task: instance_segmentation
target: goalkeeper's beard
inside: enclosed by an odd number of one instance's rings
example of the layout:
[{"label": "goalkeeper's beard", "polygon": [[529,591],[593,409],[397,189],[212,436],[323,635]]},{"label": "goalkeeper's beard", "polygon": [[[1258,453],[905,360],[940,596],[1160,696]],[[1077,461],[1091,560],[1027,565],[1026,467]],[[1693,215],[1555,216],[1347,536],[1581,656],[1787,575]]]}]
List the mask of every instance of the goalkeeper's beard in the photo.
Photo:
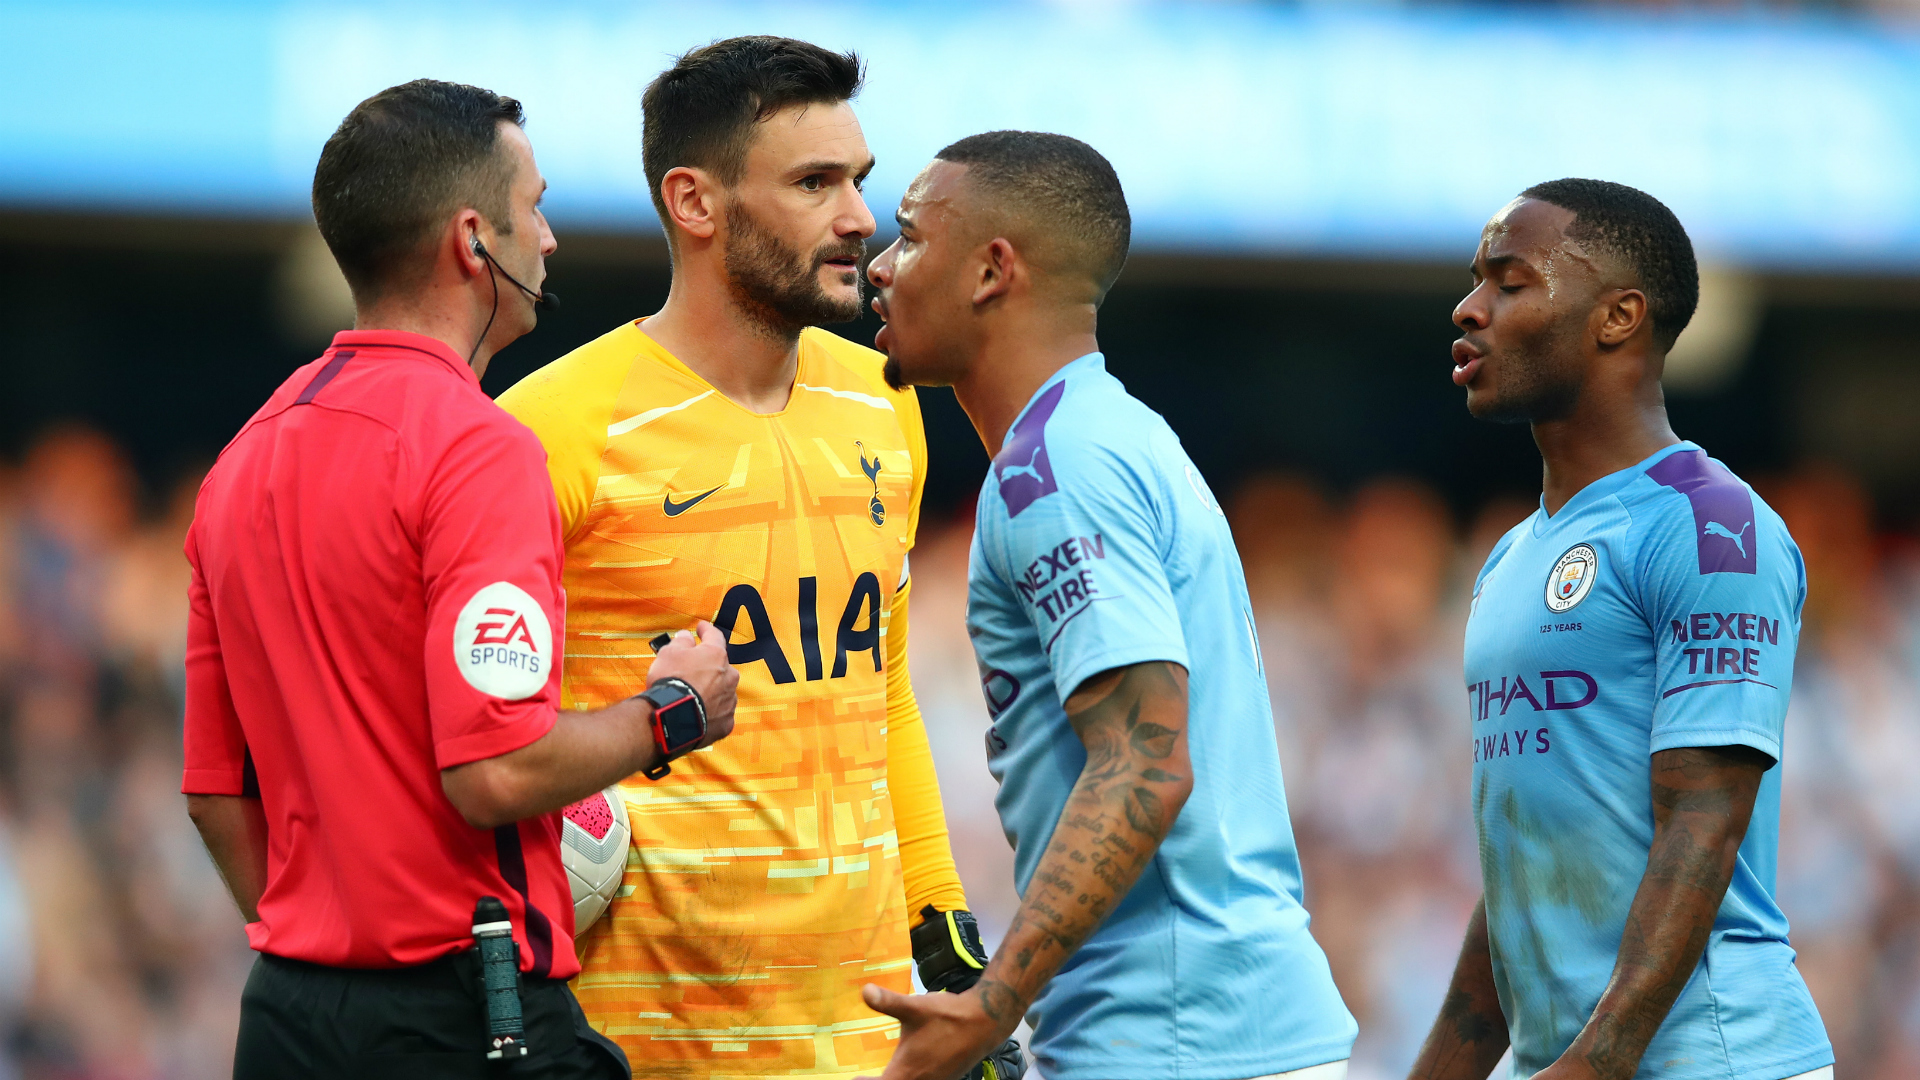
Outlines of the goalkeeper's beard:
[{"label": "goalkeeper's beard", "polygon": [[726,214],[729,233],[724,263],[729,291],[736,303],[753,321],[775,337],[790,338],[806,327],[854,321],[860,317],[864,304],[864,282],[858,269],[842,273],[842,284],[853,287],[851,297],[841,298],[830,294],[820,285],[819,272],[829,259],[852,257],[857,265],[865,256],[865,240],[857,237],[829,241],[807,258],[766,228],[737,200],[728,200]]}]

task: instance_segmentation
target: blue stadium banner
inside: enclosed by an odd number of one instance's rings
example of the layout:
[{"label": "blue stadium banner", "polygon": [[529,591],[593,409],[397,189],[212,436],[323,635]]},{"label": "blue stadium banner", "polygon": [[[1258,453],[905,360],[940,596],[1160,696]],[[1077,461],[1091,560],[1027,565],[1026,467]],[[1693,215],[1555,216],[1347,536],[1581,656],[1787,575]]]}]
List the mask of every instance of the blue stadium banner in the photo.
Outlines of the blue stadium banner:
[{"label": "blue stadium banner", "polygon": [[870,72],[857,109],[880,163],[868,191],[882,221],[913,173],[945,142],[978,131],[1009,127],[1060,131],[1088,140],[1116,162],[1134,210],[1140,249],[1464,259],[1481,222],[1524,185],[1564,175],[1602,176],[1646,188],[1676,208],[1707,258],[1756,266],[1867,270],[1920,270],[1920,35],[1914,27],[1827,16],[1500,9],[1335,10],[1246,4],[1060,3],[546,3],[23,3],[1,0],[0,207],[293,217],[305,214],[312,165],[325,136],[359,98],[420,75],[477,83],[523,99],[558,230],[654,230],[639,160],[639,90],[680,51],[734,33],[779,33],[862,52]]}]

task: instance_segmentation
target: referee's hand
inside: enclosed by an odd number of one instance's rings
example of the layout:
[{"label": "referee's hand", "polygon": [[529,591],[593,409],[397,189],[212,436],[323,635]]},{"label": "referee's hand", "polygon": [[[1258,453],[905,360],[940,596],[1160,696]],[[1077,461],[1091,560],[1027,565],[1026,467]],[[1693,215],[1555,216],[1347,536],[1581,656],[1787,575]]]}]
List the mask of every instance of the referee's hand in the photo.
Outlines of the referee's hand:
[{"label": "referee's hand", "polygon": [[738,673],[729,663],[725,636],[709,622],[702,620],[697,625],[697,633],[681,630],[655,655],[649,674],[649,681],[670,677],[682,679],[697,690],[706,709],[707,719],[706,735],[700,745],[705,746],[727,736],[734,726]]}]

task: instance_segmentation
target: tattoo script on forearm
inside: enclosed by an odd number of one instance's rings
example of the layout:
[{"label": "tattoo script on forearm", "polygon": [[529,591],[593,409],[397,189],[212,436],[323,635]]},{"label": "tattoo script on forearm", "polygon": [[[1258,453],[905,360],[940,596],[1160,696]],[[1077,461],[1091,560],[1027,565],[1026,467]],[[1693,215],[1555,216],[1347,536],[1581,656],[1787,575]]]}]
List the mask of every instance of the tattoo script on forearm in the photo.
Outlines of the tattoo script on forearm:
[{"label": "tattoo script on forearm", "polygon": [[1568,1054],[1583,1059],[1601,1080],[1628,1080],[1699,962],[1733,872],[1763,774],[1773,762],[1767,755],[1745,746],[1669,749],[1653,755],[1652,796],[1656,828],[1646,871],[1630,908],[1616,964],[1607,989]]},{"label": "tattoo script on forearm", "polygon": [[1001,947],[984,974],[979,987],[983,1007],[994,1020],[1009,1029],[1054,973],[1088,938],[1137,881],[1171,827],[1192,785],[1186,743],[1187,678],[1183,667],[1167,662],[1150,662],[1109,671],[1086,681],[1066,703],[1069,720],[1088,751],[1086,762]]}]

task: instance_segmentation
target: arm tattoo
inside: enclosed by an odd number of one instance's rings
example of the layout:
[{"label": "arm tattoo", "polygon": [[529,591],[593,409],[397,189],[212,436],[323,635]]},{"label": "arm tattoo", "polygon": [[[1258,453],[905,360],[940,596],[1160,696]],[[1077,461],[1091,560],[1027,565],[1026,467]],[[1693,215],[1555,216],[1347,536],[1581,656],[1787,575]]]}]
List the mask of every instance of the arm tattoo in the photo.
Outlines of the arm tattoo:
[{"label": "arm tattoo", "polygon": [[1155,661],[1113,670],[1091,678],[1065,702],[1069,720],[1086,748],[1087,759],[1000,950],[980,982],[982,1007],[998,1022],[1010,1027],[1066,959],[1076,951],[1132,888],[1172,826],[1191,788],[1186,743],[1187,673],[1176,664]]},{"label": "arm tattoo", "polygon": [[1413,1080],[1484,1080],[1506,1049],[1509,1041],[1506,1021],[1497,998],[1483,901],[1474,911],[1465,936],[1448,995],[1410,1074]]},{"label": "arm tattoo", "polygon": [[1591,1018],[1567,1054],[1581,1056],[1602,1080],[1627,1080],[1636,1073],[1643,1054],[1700,961],[1729,883],[1750,818],[1762,774],[1772,763],[1771,757],[1745,746],[1682,748],[1653,755],[1652,797],[1656,826],[1646,871],[1631,906],[1612,978]]},{"label": "arm tattoo", "polygon": [[984,978],[977,984],[983,1011],[997,1024],[1010,1028],[1017,1025],[1024,1011],[1018,996],[1004,982],[990,978]]},{"label": "arm tattoo", "polygon": [[1159,835],[1164,814],[1164,807],[1161,799],[1151,788],[1140,786],[1132,789],[1125,798],[1124,804],[1127,820],[1137,833]]}]

